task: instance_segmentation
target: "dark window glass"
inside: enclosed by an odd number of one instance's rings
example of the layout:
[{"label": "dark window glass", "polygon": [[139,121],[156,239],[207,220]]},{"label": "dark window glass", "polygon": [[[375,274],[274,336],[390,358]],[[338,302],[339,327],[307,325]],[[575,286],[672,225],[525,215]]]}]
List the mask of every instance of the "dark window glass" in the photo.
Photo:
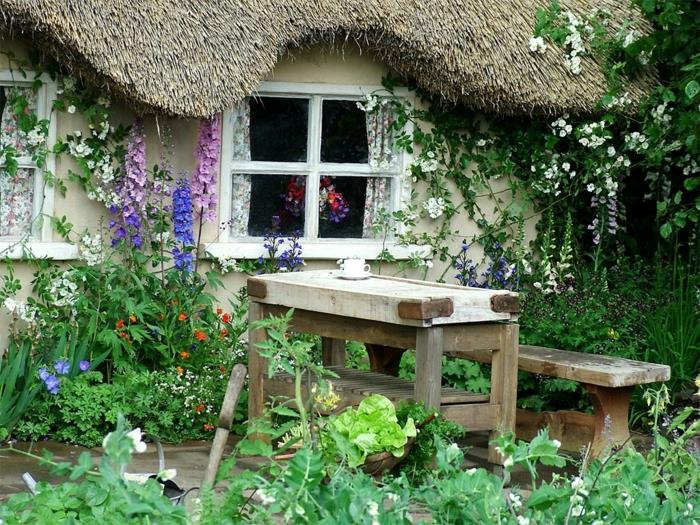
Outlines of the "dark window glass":
[{"label": "dark window glass", "polygon": [[308,107],[309,99],[297,98],[260,97],[250,99],[250,137],[251,161],[274,161],[307,162]]},{"label": "dark window glass", "polygon": [[366,117],[364,112],[358,108],[355,101],[331,100],[324,100],[322,107],[321,161],[332,163],[368,163],[368,150],[366,124]]},{"label": "dark window glass", "polygon": [[[319,237],[326,238],[362,238],[368,184],[375,188],[379,179],[360,177],[338,177],[322,176],[320,186],[319,213]],[[385,179],[381,198],[375,197],[371,205],[377,208],[387,208],[390,191],[390,181]]]},{"label": "dark window glass", "polygon": [[289,235],[298,230],[303,234],[304,224],[306,177],[302,176],[276,175],[251,175],[250,210],[248,232],[249,236],[263,236],[273,229],[284,235]]}]

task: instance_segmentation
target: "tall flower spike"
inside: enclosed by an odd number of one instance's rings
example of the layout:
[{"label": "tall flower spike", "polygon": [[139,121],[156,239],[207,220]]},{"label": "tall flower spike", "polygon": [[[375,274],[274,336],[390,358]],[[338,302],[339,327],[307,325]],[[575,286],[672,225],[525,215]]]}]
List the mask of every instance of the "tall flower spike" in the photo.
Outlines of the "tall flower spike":
[{"label": "tall flower spike", "polygon": [[192,179],[192,191],[193,201],[196,212],[200,214],[202,222],[215,222],[217,198],[216,192],[217,178],[218,174],[217,170],[220,148],[220,119],[218,115],[211,118],[203,119],[200,123],[199,138],[195,153],[196,161],[196,167]]},{"label": "tall flower spike", "polygon": [[146,155],[144,135],[141,121],[137,120],[132,127],[126,149],[124,161],[124,173],[117,189],[120,197],[121,208],[112,207],[112,211],[117,214],[118,218],[114,223],[116,227],[113,242],[128,238],[136,248],[140,247],[142,243],[140,233],[144,212],[147,177],[146,170]]}]

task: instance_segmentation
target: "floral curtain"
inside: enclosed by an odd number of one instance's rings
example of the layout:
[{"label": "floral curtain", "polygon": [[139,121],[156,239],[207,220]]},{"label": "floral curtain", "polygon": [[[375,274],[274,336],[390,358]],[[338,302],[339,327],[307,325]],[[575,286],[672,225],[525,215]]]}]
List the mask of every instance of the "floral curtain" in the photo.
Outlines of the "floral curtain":
[{"label": "floral curtain", "polygon": [[10,103],[11,96],[15,90],[19,91],[28,103],[28,108],[35,113],[36,109],[36,93],[30,88],[24,88],[0,86],[4,96],[0,96],[5,102],[0,119],[0,147],[5,147],[9,146],[14,147],[17,151],[17,156],[29,156],[31,155],[26,134],[18,129],[17,124],[17,118]]},{"label": "floral curtain", "polygon": [[[233,174],[232,181],[232,206],[230,226],[232,235],[236,237],[247,236],[250,211],[251,185],[251,176],[247,174]],[[250,108],[249,99],[247,98],[233,109],[231,114],[233,131],[233,161],[251,161],[250,138]]]},{"label": "floral curtain", "polygon": [[15,237],[22,236],[30,232],[33,209],[34,181],[34,169],[19,168],[14,176],[10,176],[6,171],[0,171],[0,237],[8,236]]},{"label": "floral curtain", "polygon": [[[366,113],[368,152],[368,159],[371,169],[387,170],[395,168],[398,158],[395,149],[393,124],[395,120],[395,115],[389,99],[380,99],[377,108]],[[376,220],[380,209],[389,207],[388,197],[389,193],[387,190],[389,181],[385,178],[369,178],[367,182],[366,197],[363,221],[363,238],[372,238],[376,236],[372,231],[372,226]]]}]

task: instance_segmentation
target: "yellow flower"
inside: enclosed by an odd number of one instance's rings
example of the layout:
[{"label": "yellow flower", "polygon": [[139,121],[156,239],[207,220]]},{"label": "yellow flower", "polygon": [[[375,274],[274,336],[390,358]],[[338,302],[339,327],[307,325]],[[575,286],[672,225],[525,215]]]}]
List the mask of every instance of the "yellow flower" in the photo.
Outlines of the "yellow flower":
[{"label": "yellow flower", "polygon": [[618,340],[620,336],[619,337],[619,333],[612,327],[608,329],[608,336],[613,340]]},{"label": "yellow flower", "polygon": [[333,391],[333,385],[329,381],[327,392],[315,395],[314,399],[315,403],[323,409],[327,411],[331,411],[335,409],[340,401],[340,396]]}]

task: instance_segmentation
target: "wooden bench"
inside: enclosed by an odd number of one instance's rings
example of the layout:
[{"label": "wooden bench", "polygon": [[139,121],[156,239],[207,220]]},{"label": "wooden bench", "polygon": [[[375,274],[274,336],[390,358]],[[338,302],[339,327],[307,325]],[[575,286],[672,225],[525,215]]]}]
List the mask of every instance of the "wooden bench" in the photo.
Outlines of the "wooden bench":
[{"label": "wooden bench", "polygon": [[[633,389],[637,385],[665,381],[670,378],[670,366],[621,358],[527,345],[519,345],[518,369],[532,373],[577,381],[585,387],[592,401],[594,410],[593,415],[570,411],[537,413],[525,410],[517,410],[516,426],[518,437],[531,440],[539,428],[546,426],[550,427],[550,437],[560,439],[565,450],[577,450],[591,442],[593,455],[597,455],[612,444],[618,445],[629,442],[630,435],[628,425],[630,399]],[[451,355],[488,363],[491,356],[486,352]]]}]

